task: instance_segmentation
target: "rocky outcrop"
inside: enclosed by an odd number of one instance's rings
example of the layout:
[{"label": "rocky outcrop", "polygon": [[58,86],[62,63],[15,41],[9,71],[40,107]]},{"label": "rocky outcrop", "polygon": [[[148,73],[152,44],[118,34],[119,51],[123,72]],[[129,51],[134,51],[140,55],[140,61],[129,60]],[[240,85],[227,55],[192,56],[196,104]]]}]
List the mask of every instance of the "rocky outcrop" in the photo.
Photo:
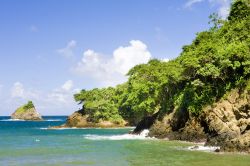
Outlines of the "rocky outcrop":
[{"label": "rocky outcrop", "polygon": [[30,120],[28,121],[38,121],[43,120],[41,114],[38,113],[35,108],[32,102],[27,102],[29,103],[20,107],[11,115],[11,119]]},{"label": "rocky outcrop", "polygon": [[241,92],[238,90],[233,90],[226,99],[220,101],[212,106],[205,108],[203,113],[201,116],[205,124],[209,127],[207,145],[211,145],[220,146],[222,150],[229,151],[245,151],[250,152],[250,94],[247,92]]},{"label": "rocky outcrop", "polygon": [[172,140],[180,140],[200,142],[206,142],[206,145],[215,146],[220,146],[220,151],[239,152],[250,152],[250,95],[248,91],[241,91],[237,89],[234,89],[225,97],[212,105],[206,107],[198,117],[187,113],[187,111],[183,110],[175,110],[171,113],[169,113],[162,118],[158,118],[150,128],[149,136],[153,136],[159,138],[166,138]]},{"label": "rocky outcrop", "polygon": [[148,129],[152,126],[156,119],[158,115],[158,113],[154,114],[153,116],[149,116],[144,118],[138,123],[136,127],[133,131],[132,134],[140,134],[144,129]]},{"label": "rocky outcrop", "polygon": [[189,117],[188,119],[182,115],[184,114],[182,112],[180,115],[179,111],[176,110],[171,113],[166,115],[163,119],[159,120],[160,119],[156,120],[150,129],[149,136],[153,137],[162,138],[170,140],[179,140],[195,142],[204,142],[206,139],[206,135],[202,126],[199,119],[195,117],[189,115],[185,115]]},{"label": "rocky outcrop", "polygon": [[67,119],[66,123],[60,126],[50,127],[53,128],[69,128],[73,127],[80,128],[90,128],[94,127],[101,128],[107,128],[122,127],[126,126],[126,122],[119,123],[115,123],[110,121],[104,121],[94,122],[90,120],[87,114],[83,114],[85,113],[81,110],[75,112],[67,118]]}]

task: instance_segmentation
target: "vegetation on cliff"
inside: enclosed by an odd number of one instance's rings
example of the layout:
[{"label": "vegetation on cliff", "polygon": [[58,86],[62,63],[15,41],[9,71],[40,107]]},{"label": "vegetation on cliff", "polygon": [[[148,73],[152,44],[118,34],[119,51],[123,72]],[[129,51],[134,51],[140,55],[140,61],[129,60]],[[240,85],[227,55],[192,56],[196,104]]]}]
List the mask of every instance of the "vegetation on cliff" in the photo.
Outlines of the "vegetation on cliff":
[{"label": "vegetation on cliff", "polygon": [[196,37],[190,45],[184,46],[181,55],[175,59],[168,62],[163,62],[155,59],[151,60],[146,64],[137,65],[128,72],[129,78],[127,82],[114,88],[108,88],[88,90],[83,90],[74,96],[76,101],[83,105],[82,110],[83,114],[88,114],[90,119],[96,122],[104,120],[119,122],[126,120],[131,124],[135,124],[144,117],[158,113],[162,114],[170,112],[174,110],[182,110],[194,115],[199,115],[204,107],[217,101],[233,88],[245,88],[250,89],[249,81],[250,71],[250,0],[234,0],[227,20],[220,20],[216,14],[210,16],[212,27],[208,30],[198,33]]},{"label": "vegetation on cliff", "polygon": [[28,103],[18,108],[11,116],[12,119],[16,119],[29,120],[42,120],[42,116],[37,112],[34,105],[32,101],[28,101]]},{"label": "vegetation on cliff", "polygon": [[23,113],[28,110],[32,108],[34,108],[33,102],[32,101],[28,101],[28,103],[20,107],[16,110],[16,113]]}]

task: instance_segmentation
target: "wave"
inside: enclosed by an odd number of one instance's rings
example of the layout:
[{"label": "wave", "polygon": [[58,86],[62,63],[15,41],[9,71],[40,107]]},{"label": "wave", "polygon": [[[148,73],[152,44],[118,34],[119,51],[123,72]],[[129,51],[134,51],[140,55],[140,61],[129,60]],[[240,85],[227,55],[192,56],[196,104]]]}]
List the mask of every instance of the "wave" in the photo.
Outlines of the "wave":
[{"label": "wave", "polygon": [[87,129],[85,128],[51,128],[47,127],[43,127],[38,129],[45,130],[65,130],[78,129]]},{"label": "wave", "polygon": [[0,121],[26,121],[22,119],[3,119],[1,120]]},{"label": "wave", "polygon": [[62,119],[44,119],[46,120],[42,120],[45,121],[65,121]]},{"label": "wave", "polygon": [[[30,121],[30,120],[16,119],[4,119],[0,120],[1,121]],[[37,122],[50,121],[65,121],[62,119],[47,119],[43,120]],[[31,119],[31,121],[32,121],[32,120]]]},{"label": "wave", "polygon": [[110,130],[113,129],[111,130],[126,129],[131,129],[131,130],[135,128],[136,127],[128,127],[114,128],[96,128],[92,127],[94,128],[89,127],[85,128],[71,127],[67,127],[55,128],[51,128],[47,127],[49,128],[40,128],[38,129],[47,130],[69,130],[73,129],[71,130],[76,129],[80,130],[87,129],[91,129],[100,130],[98,129],[103,130]]},{"label": "wave", "polygon": [[149,130],[143,130],[140,135],[130,134],[114,135],[108,136],[100,135],[96,135],[90,134],[84,135],[85,140],[86,139],[93,140],[139,140],[148,139],[152,139],[154,138],[149,138],[148,136]]},{"label": "wave", "polygon": [[220,149],[220,147],[214,146],[206,146],[200,145],[197,145],[189,147],[186,149],[193,151],[200,151],[209,152],[213,152],[217,150],[218,149]]},{"label": "wave", "polygon": [[35,142],[40,142],[40,139],[35,139]]}]

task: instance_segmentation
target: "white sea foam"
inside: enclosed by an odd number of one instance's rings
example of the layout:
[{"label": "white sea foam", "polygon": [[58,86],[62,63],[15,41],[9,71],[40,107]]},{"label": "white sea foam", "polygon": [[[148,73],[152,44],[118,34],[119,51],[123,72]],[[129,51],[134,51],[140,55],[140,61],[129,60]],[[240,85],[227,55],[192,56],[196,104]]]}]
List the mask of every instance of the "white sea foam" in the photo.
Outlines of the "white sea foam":
[{"label": "white sea foam", "polygon": [[47,120],[42,120],[45,121],[65,121],[61,119],[45,119]]},{"label": "white sea foam", "polygon": [[[27,120],[19,119],[4,119],[0,120],[1,121],[25,121]],[[61,119],[46,119],[48,120],[43,120],[37,122],[46,121],[64,121]],[[30,121],[30,120],[29,119],[29,121]],[[31,121],[32,121],[32,120],[31,119]]]},{"label": "white sea foam", "polygon": [[40,128],[38,129],[45,130],[65,130],[78,129],[87,129],[85,128],[74,128],[76,127],[68,128],[51,128],[43,127],[45,128]]},{"label": "white sea foam", "polygon": [[197,145],[189,147],[188,146],[188,150],[195,151],[202,151],[209,152],[213,152],[218,149],[220,149],[220,147],[214,146],[208,146]]},{"label": "white sea foam", "polygon": [[105,130],[110,130],[113,129],[111,130],[125,129],[131,129],[131,130],[135,128],[136,127],[130,127],[116,128],[93,128],[87,127],[89,128],[84,128],[70,127],[63,127],[59,128],[38,128],[44,130],[50,129],[48,130],[65,130],[78,129],[78,130],[85,129],[95,129],[100,130],[98,129]]},{"label": "white sea foam", "polygon": [[26,120],[18,119],[4,119],[0,120],[1,121],[24,121]]},{"label": "white sea foam", "polygon": [[93,140],[138,140],[149,139],[153,139],[146,136],[148,136],[149,130],[143,130],[140,135],[130,134],[114,135],[107,136],[101,135],[96,135],[90,134],[84,135],[85,140],[86,139]]}]

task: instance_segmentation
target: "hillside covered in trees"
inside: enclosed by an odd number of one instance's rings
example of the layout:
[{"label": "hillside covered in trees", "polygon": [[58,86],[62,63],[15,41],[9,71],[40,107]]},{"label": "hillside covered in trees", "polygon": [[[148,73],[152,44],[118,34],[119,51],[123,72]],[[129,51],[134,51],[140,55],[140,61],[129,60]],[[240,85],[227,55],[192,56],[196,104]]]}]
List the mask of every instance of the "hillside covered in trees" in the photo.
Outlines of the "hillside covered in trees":
[{"label": "hillside covered in trees", "polygon": [[212,27],[208,30],[198,33],[197,36],[190,45],[183,46],[183,50],[180,56],[166,63],[156,59],[151,60],[146,64],[137,65],[128,72],[128,81],[118,86],[99,89],[88,90],[84,90],[74,95],[76,101],[83,105],[82,110],[83,114],[87,114],[89,121],[96,122],[104,120],[119,123],[126,121],[131,125],[135,125],[143,118],[158,113],[162,114],[170,112],[174,109],[185,110],[194,115],[199,115],[204,107],[217,101],[223,97],[230,90],[237,87],[241,88],[246,87],[250,88],[248,79],[250,75],[250,11],[249,0],[236,0],[233,3],[227,20],[220,20],[216,14],[210,16]]},{"label": "hillside covered in trees", "polygon": [[149,136],[159,138],[164,138],[170,140],[181,140],[199,142],[206,142],[206,145],[217,146],[221,148],[216,151],[238,151],[250,153],[250,0],[233,0],[228,19],[226,20],[219,19],[217,14],[211,14],[210,19],[211,29],[198,33],[196,37],[190,45],[183,46],[183,50],[178,58],[165,62],[156,59],[152,59],[146,64],[141,64],[134,67],[127,73],[128,81],[115,87],[88,90],[84,90],[74,95],[75,101],[82,105],[82,109],[77,111],[68,117],[67,121],[64,125],[53,127],[103,127],[107,128],[112,127],[137,126],[132,133],[137,134],[145,129],[149,129]]}]

